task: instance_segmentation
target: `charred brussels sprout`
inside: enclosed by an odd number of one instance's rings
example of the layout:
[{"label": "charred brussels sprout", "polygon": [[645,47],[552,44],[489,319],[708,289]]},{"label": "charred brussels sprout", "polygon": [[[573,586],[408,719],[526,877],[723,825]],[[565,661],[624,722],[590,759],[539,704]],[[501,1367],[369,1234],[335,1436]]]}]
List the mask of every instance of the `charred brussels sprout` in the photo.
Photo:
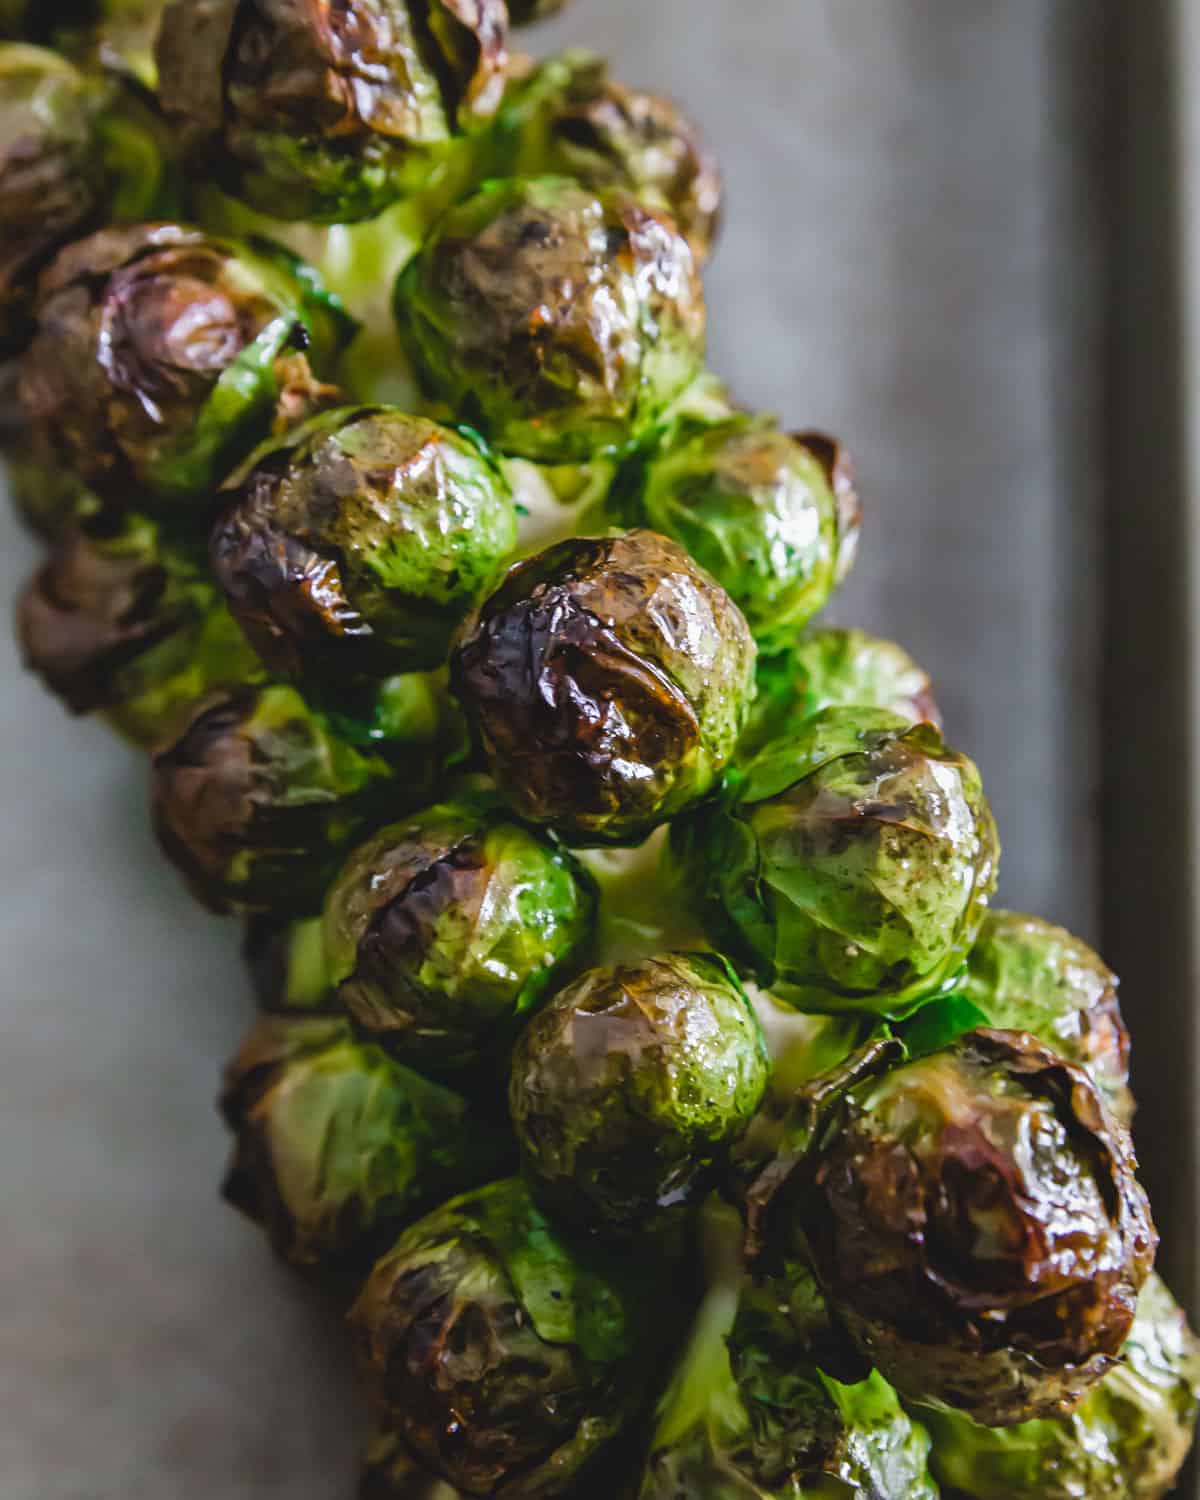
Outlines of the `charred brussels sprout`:
[{"label": "charred brussels sprout", "polygon": [[570,841],[583,844],[634,843],[710,790],[732,755],[752,696],[755,646],[741,613],[720,587],[674,542],[644,530],[616,538],[568,540],[513,568],[452,660],[452,684],[477,730],[497,779],[524,817],[553,826]]},{"label": "charred brussels sprout", "polygon": [[979,1426],[963,1415],[942,1410],[923,1412],[935,1439],[933,1467],[940,1481],[966,1500],[1160,1500],[1172,1487],[1191,1445],[1200,1397],[1200,1344],[1188,1327],[1185,1315],[1159,1277],[1151,1275],[1140,1295],[1136,1319],[1119,1363],[1067,1419],[1029,1422],[1004,1430]]},{"label": "charred brussels sprout", "polygon": [[564,177],[492,182],[445,215],[397,283],[395,310],[401,337],[429,393],[459,411],[504,452],[549,463],[585,461],[604,449],[622,446],[650,425],[701,369],[706,313],[693,253],[672,224],[619,190],[593,192]]},{"label": "charred brussels sprout", "polygon": [[653,1269],[631,1257],[607,1257],[595,1246],[572,1246],[541,1214],[522,1183],[511,1179],[453,1201],[406,1231],[375,1269],[351,1315],[364,1375],[380,1422],[420,1462],[472,1496],[521,1499],[571,1494],[577,1478],[637,1411],[658,1361],[676,1335],[678,1321],[668,1268]]},{"label": "charred brussels sprout", "polygon": [[433,422],[385,408],[348,408],[327,413],[290,435],[274,453],[262,459],[241,488],[241,497],[216,525],[211,546],[214,571],[243,627],[267,663],[283,675],[343,678],[358,673],[387,674],[434,666],[445,660],[453,630],[495,581],[517,541],[517,515],[505,480],[471,441]]},{"label": "charred brussels sprout", "polygon": [[787,1276],[752,1284],[741,1275],[737,1216],[711,1205],[706,1210],[708,1241],[719,1240],[710,1287],[687,1349],[659,1405],[656,1429],[637,1500],[825,1500],[934,1500],[938,1492],[928,1473],[929,1439],[877,1372],[867,1372],[834,1332],[811,1274],[800,1262],[788,1265]]},{"label": "charred brussels sprout", "polygon": [[31,335],[38,272],[60,248],[106,220],[144,217],[168,207],[167,169],[153,109],[128,82],[113,75],[83,74],[56,53],[28,46],[0,45],[0,355],[21,349]]},{"label": "charred brussels sprout", "polygon": [[492,131],[494,177],[528,177],[555,175],[573,178],[590,189],[625,188],[638,201],[669,214],[688,241],[698,262],[704,263],[717,231],[722,194],[721,174],[695,128],[672,103],[656,95],[628,89],[609,78],[607,61],[587,52],[572,52],[550,59],[511,85]]},{"label": "charred brussels sprout", "polygon": [[559,994],[526,1028],[514,1053],[509,1107],[526,1166],[547,1206],[565,1220],[597,1232],[628,1233],[676,1216],[709,1182],[714,1167],[748,1125],[762,1101],[770,1070],[759,1019],[738,982],[721,958],[699,954],[670,954],[633,965],[594,969]]},{"label": "charred brussels sprout", "polygon": [[505,1056],[523,1019],[540,1004],[592,934],[596,905],[595,888],[569,854],[512,821],[494,801],[465,798],[430,808],[382,831],[353,853],[326,900],[325,950],[340,999],[362,1028],[416,1068],[447,1069],[481,1064]]},{"label": "charred brussels sprout", "polygon": [[162,97],[193,169],[275,218],[346,222],[373,217],[411,186],[420,186],[453,136],[491,116],[501,99],[508,19],[503,0],[345,0],[341,4],[298,5],[289,0],[171,0],[164,13],[156,51]]},{"label": "charred brussels sprout", "polygon": [[284,923],[259,915],[248,920],[244,933],[242,953],[259,1008],[265,1013],[288,1015],[308,1013],[341,1014],[324,952],[323,922],[320,917]]},{"label": "charred brussels sprout", "polygon": [[871,1364],[909,1400],[952,1407],[991,1427],[1068,1414],[1114,1365],[1133,1323],[1137,1297],[1152,1267],[1156,1238],[1144,1193],[1136,1180],[1131,1141],[1085,1073],[1024,1033],[977,1030],[938,1052],[886,1069],[891,1043],[875,1044],[801,1091],[784,1147],[750,1190],[751,1223],[768,1254],[810,1253],[830,1302]]},{"label": "charred brussels sprout", "polygon": [[817,1012],[860,1011],[902,1017],[954,981],[976,936],[995,882],[999,851],[995,827],[973,762],[946,746],[932,725],[911,726],[894,715],[857,709],[829,709],[803,723],[792,739],[774,742],[752,760],[730,804],[704,808],[674,831],[674,851],[699,905],[708,910],[732,946],[775,996],[800,1009]]},{"label": "charred brussels sprout", "polygon": [[928,673],[899,645],[855,629],[825,628],[810,631],[789,649],[759,659],[758,692],[738,754],[748,759],[774,741],[795,738],[805,721],[828,707],[879,709],[914,723],[928,723],[940,729],[942,721]]},{"label": "charred brussels sprout", "polygon": [[395,778],[388,764],[345,743],[291,688],[273,685],[216,694],[197,703],[176,740],[155,754],[153,807],[156,830],[165,851],[186,877],[198,897],[216,911],[289,915],[315,913],[333,868],[373,811],[418,799],[431,779],[432,768],[415,762],[407,778]]},{"label": "charred brussels sprout", "polygon": [[976,1005],[991,1027],[1033,1033],[1064,1059],[1086,1069],[1103,1094],[1111,1110],[1128,1125],[1135,1107],[1128,1085],[1130,1042],[1118,1001],[1118,979],[1091,948],[1064,930],[1037,918],[1006,911],[988,913],[970,957],[962,991]]},{"label": "charred brussels sprout", "polygon": [[353,325],[338,303],[322,291],[314,273],[283,251],[260,242],[254,250],[171,223],[102,231],[65,250],[43,276],[38,332],[26,357],[21,378],[22,401],[41,452],[58,454],[105,500],[119,507],[156,505],[211,507],[218,483],[279,423],[289,424],[330,396],[315,378],[329,372]]},{"label": "charred brussels sprout", "polygon": [[153,521],[132,514],[113,526],[100,522],[67,534],[27,587],[18,604],[18,631],[26,663],[75,714],[102,711],[135,742],[148,745],[170,730],[177,714],[192,700],[218,686],[256,681],[263,671],[193,556],[163,542]]},{"label": "charred brussels sprout", "polygon": [[506,1166],[507,1142],[494,1126],[471,1118],[465,1099],[393,1062],[377,1046],[357,1042],[343,1018],[269,1016],[256,1023],[227,1070],[221,1110],[237,1141],[224,1189],[228,1201],[266,1228],[276,1252],[293,1265],[336,1277],[368,1268],[401,1228],[447,1196],[491,1179]]},{"label": "charred brussels sprout", "polygon": [[852,564],[858,543],[859,509],[847,461],[832,441],[813,435],[789,436],[772,419],[736,414],[717,422],[686,422],[667,449],[646,460],[636,458],[614,488],[612,504],[622,524],[643,524],[676,540],[720,582],[741,609],[760,644],[767,647],[789,641],[826,603]]}]

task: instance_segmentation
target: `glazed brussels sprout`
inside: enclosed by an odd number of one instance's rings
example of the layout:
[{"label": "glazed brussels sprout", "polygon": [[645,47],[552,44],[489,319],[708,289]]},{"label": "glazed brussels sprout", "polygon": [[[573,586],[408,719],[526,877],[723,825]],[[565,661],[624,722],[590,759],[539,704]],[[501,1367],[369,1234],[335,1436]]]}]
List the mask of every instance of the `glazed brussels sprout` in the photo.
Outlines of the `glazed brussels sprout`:
[{"label": "glazed brussels sprout", "polygon": [[542,1214],[520,1180],[507,1180],[455,1200],[404,1232],[391,1252],[378,1263],[351,1314],[365,1380],[382,1427],[402,1441],[415,1460],[477,1497],[550,1497],[573,1493],[574,1482],[640,1407],[646,1384],[676,1335],[679,1319],[669,1268],[643,1258],[606,1256],[595,1246],[570,1245]]},{"label": "glazed brussels sprout", "polygon": [[858,543],[859,511],[848,461],[837,445],[819,435],[788,435],[770,418],[734,414],[715,422],[686,421],[665,450],[632,460],[612,491],[610,511],[621,525],[644,525],[677,541],[723,585],[743,613],[761,647],[768,648],[790,641],[826,603],[853,563]]},{"label": "glazed brussels sprout", "polygon": [[940,730],[942,719],[928,674],[901,646],[856,629],[824,628],[809,631],[789,649],[759,658],[757,694],[738,754],[747,761],[773,741],[796,738],[805,721],[828,707],[878,709],[914,723],[929,723]]},{"label": "glazed brussels sprout", "polygon": [[321,289],[315,273],[284,251],[260,242],[254,250],[171,223],[102,231],[64,250],[43,277],[38,331],[24,362],[21,399],[40,450],[66,461],[103,499],[120,508],[162,505],[210,509],[219,482],[279,423],[291,423],[330,397],[314,378],[329,372],[353,325],[338,303]]},{"label": "glazed brussels sprout", "polygon": [[733,754],[753,692],[754,642],[739,609],[675,542],[640,529],[618,537],[568,540],[513,568],[452,658],[452,685],[477,730],[497,781],[524,817],[554,826],[568,841],[582,844],[633,843],[710,791]]},{"label": "glazed brussels sprout", "polygon": [[501,100],[508,19],[503,0],[350,0],[338,5],[297,5],[286,0],[171,0],[165,10],[156,50],[162,98],[193,170],[276,218],[345,223],[374,216],[411,186],[420,186],[453,136],[490,117]]},{"label": "glazed brussels sprout", "polygon": [[395,309],[400,337],[429,395],[450,404],[504,452],[548,463],[583,462],[602,450],[622,446],[651,426],[700,370],[704,354],[705,312],[701,284],[692,252],[672,223],[618,190],[591,191],[568,179],[549,177],[492,182],[446,214],[397,282]]},{"label": "glazed brussels sprout", "polygon": [[572,51],[547,60],[510,85],[490,136],[492,176],[501,177],[533,177],[552,175],[574,178],[589,189],[622,188],[643,204],[669,214],[687,240],[699,264],[708,258],[717,231],[722,195],[720,171],[691,122],[670,102],[653,94],[627,89],[610,78],[606,60],[588,52]]},{"label": "glazed brussels sprout", "polygon": [[590,938],[597,902],[591,882],[571,855],[511,820],[495,798],[465,796],[419,813],[380,832],[352,854],[326,899],[325,953],[341,1001],[362,1029],[414,1067],[439,1071],[504,1059],[520,1025],[544,1000]]},{"label": "glazed brussels sprout", "polygon": [[322,1013],[338,1016],[342,1015],[325,956],[323,923],[320,916],[286,923],[258,915],[247,920],[243,937],[242,954],[260,1010],[268,1014],[288,1015]]},{"label": "glazed brussels sprout", "polygon": [[1133,1323],[1138,1294],[1152,1267],[1156,1238],[1126,1129],[1112,1117],[1088,1076],[1027,1034],[980,1029],[929,1055],[887,1069],[895,1043],[874,1043],[800,1092],[785,1144],[748,1193],[753,1237],[769,1254],[811,1253],[825,1293],[869,1362],[908,1399],[958,1409],[988,1426],[1010,1426],[1037,1418],[1066,1416],[1114,1365]]},{"label": "glazed brussels sprout", "polygon": [[1200,1343],[1189,1329],[1185,1315],[1159,1277],[1152,1274],[1140,1295],[1136,1318],[1119,1363],[1068,1418],[1031,1422],[1004,1429],[981,1427],[961,1414],[938,1409],[922,1412],[935,1438],[933,1467],[939,1481],[967,1500],[1158,1500],[1171,1489],[1190,1448],[1200,1399]]},{"label": "glazed brussels sprout", "polygon": [[969,959],[962,991],[993,1027],[1033,1033],[1065,1060],[1076,1064],[1089,1072],[1113,1113],[1127,1125],[1132,1118],[1135,1105],[1128,1086],[1130,1043],[1118,999],[1118,979],[1091,948],[1064,930],[1035,917],[999,910],[988,913]]},{"label": "glazed brussels sprout", "polygon": [[265,913],[283,916],[315,914],[337,861],[373,813],[417,800],[432,780],[432,767],[414,761],[407,778],[396,777],[385,761],[349,746],[288,686],[272,685],[220,692],[198,702],[175,740],[154,756],[153,809],[156,830],[165,852],[184,874],[197,897],[218,912]]},{"label": "glazed brussels sprout", "polygon": [[445,660],[455,627],[497,579],[517,540],[517,516],[506,481],[471,441],[427,419],[384,408],[343,408],[322,415],[289,435],[246,479],[239,498],[214,529],[211,547],[214,572],[243,628],[271,669],[293,678],[380,675],[436,666]]},{"label": "glazed brussels sprout", "polygon": [[278,1255],[295,1266],[335,1278],[367,1270],[403,1226],[446,1197],[492,1179],[508,1165],[509,1144],[493,1125],[471,1117],[465,1099],[397,1064],[373,1044],[356,1042],[345,1019],[302,1016],[265,1016],[256,1023],[227,1070],[220,1108],[237,1141],[223,1191],[233,1206],[264,1226]]},{"label": "glazed brussels sprout", "polygon": [[899,1018],[954,982],[973,943],[995,884],[999,850],[995,826],[972,761],[947,747],[932,725],[912,726],[893,714],[862,709],[828,709],[801,724],[792,739],[774,742],[751,761],[731,802],[705,807],[673,830],[673,849],[699,908],[708,912],[736,953],[776,997],[804,1011],[860,1011]]},{"label": "glazed brussels sprout", "polygon": [[725,1207],[706,1207],[706,1238],[720,1245],[708,1295],[697,1318],[691,1340],[659,1404],[656,1430],[637,1500],[681,1500],[682,1496],[716,1500],[812,1500],[835,1496],[848,1500],[934,1500],[938,1492],[928,1472],[929,1439],[920,1425],[905,1414],[896,1395],[877,1373],[861,1369],[853,1351],[844,1350],[810,1272],[800,1262],[787,1265],[786,1275],[752,1284],[741,1275],[738,1217]]},{"label": "glazed brussels sprout", "polygon": [[169,731],[183,705],[215,687],[259,680],[263,670],[221,605],[194,557],[163,542],[156,524],[144,517],[130,515],[113,525],[100,520],[67,534],[31,580],[18,602],[17,627],[26,665],[77,715],[101,710],[136,743],[149,744]]},{"label": "glazed brussels sprout", "polygon": [[523,1159],[540,1198],[559,1219],[601,1233],[624,1234],[673,1220],[710,1183],[714,1168],[749,1123],[761,1103],[770,1073],[766,1045],[757,1015],[729,967],[715,955],[674,953],[635,964],[591,970],[563,991],[526,1027],[513,1056],[510,1108]]},{"label": "glazed brussels sprout", "polygon": [[146,217],[168,203],[168,175],[160,131],[150,106],[128,82],[114,75],[85,74],[48,49],[0,44],[0,356],[21,350],[31,335],[38,274],[58,249],[106,220]]}]

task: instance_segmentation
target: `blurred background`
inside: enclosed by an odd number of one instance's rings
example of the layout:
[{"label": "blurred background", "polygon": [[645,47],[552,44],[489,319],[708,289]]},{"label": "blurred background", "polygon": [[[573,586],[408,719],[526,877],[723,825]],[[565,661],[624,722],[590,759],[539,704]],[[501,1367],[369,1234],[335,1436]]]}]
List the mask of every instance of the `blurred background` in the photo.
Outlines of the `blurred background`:
[{"label": "blurred background", "polygon": [[[1196,1294],[1195,1022],[1194,768],[1189,762],[1186,362],[1190,353],[1185,247],[1191,211],[1181,148],[1196,124],[1178,103],[1194,6],[1064,0],[578,0],[570,16],[533,36],[538,49],[581,43],[612,54],[618,77],[679,98],[703,127],[728,177],[728,220],[709,283],[714,363],[744,403],[840,434],[856,456],[867,516],[861,561],[834,617],[901,640],[932,673],[951,738],[979,760],[1006,844],[1000,901],[1068,924],[1119,967],[1138,1060],[1139,1143],[1165,1237],[1164,1266],[1183,1296]],[[213,923],[192,905],[151,845],[140,763],[98,727],[68,722],[2,641],[5,860],[0,868],[0,1152],[7,1213],[0,1265],[0,1490],[8,1500],[111,1500],[141,1492],[183,1500],[348,1500],[360,1430],[336,1330],[270,1262],[259,1234],[215,1203],[226,1143],[212,1107],[219,1066],[235,1045],[250,1007],[231,924]],[[34,562],[35,549],[4,510],[0,562],[8,598]]]}]

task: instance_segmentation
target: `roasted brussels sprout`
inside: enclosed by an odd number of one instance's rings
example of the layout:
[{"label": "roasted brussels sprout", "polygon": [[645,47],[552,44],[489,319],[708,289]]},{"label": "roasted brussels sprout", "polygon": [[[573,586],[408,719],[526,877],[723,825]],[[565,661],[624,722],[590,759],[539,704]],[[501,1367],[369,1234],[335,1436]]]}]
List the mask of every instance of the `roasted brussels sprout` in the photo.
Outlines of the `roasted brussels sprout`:
[{"label": "roasted brussels sprout", "polygon": [[810,1254],[830,1303],[872,1365],[908,1399],[952,1407],[991,1427],[1067,1415],[1113,1366],[1132,1326],[1138,1294],[1152,1267],[1156,1238],[1126,1129],[1109,1113],[1089,1076],[1025,1033],[980,1029],[929,1055],[887,1068],[895,1043],[875,1042],[801,1091],[783,1145],[748,1193],[753,1241],[769,1255]]},{"label": "roasted brussels sprout", "polygon": [[452,685],[477,730],[497,781],[525,817],[554,826],[568,841],[584,844],[633,843],[707,793],[732,755],[753,693],[755,645],[739,609],[675,542],[643,530],[612,538],[568,540],[513,568],[452,660]]},{"label": "roasted brussels sprout", "polygon": [[83,74],[57,53],[29,46],[0,44],[0,356],[21,350],[32,334],[38,273],[61,247],[108,220],[143,218],[169,207],[169,178],[159,126],[152,108],[128,81],[109,74]]},{"label": "roasted brussels sprout", "polygon": [[882,710],[914,723],[930,723],[940,730],[942,721],[928,673],[899,645],[855,629],[820,628],[803,635],[790,649],[760,657],[757,676],[758,691],[738,753],[747,760],[774,740],[795,739],[805,721],[828,707],[853,707]]},{"label": "roasted brussels sprout", "polygon": [[567,178],[493,181],[445,215],[397,282],[395,309],[401,339],[429,395],[448,403],[505,452],[548,463],[583,462],[606,448],[622,447],[652,424],[700,370],[704,352],[705,312],[701,284],[692,252],[672,223],[618,190],[590,191]]},{"label": "roasted brussels sprout", "polygon": [[671,102],[653,94],[627,89],[610,78],[606,60],[588,52],[572,51],[547,60],[510,85],[489,137],[491,175],[498,177],[532,177],[555,175],[573,178],[590,189],[624,188],[641,203],[669,214],[688,241],[699,264],[708,258],[717,229],[723,188],[719,170],[695,128]]},{"label": "roasted brussels sprout", "polygon": [[711,1284],[686,1351],[659,1404],[656,1430],[637,1500],[812,1500],[835,1496],[850,1500],[934,1500],[938,1492],[928,1473],[929,1438],[905,1413],[896,1395],[877,1373],[867,1371],[834,1331],[811,1273],[800,1262],[787,1265],[786,1274],[757,1284],[742,1278],[738,1217],[727,1208],[710,1203],[705,1210]]},{"label": "roasted brussels sprout", "polygon": [[75,714],[101,710],[136,743],[150,744],[171,730],[175,718],[188,702],[216,687],[260,680],[263,670],[216,596],[195,557],[164,542],[154,522],[132,514],[113,525],[98,519],[88,528],[69,531],[28,584],[18,603],[17,626],[25,662]]},{"label": "roasted brussels sprout", "polygon": [[211,541],[213,568],[235,614],[265,661],[281,675],[340,679],[358,674],[382,675],[436,666],[445,660],[453,630],[495,581],[517,542],[517,516],[506,480],[471,441],[433,422],[385,408],[344,408],[324,414],[289,435],[246,479],[237,501],[217,523]]},{"label": "roasted brussels sprout", "polygon": [[510,1145],[493,1124],[473,1118],[463,1097],[404,1068],[372,1044],[357,1042],[344,1018],[275,1015],[259,1018],[227,1070],[220,1108],[237,1141],[223,1192],[233,1205],[264,1226],[277,1253],[293,1265],[336,1278],[367,1270],[403,1226],[446,1197],[492,1179],[509,1165]]},{"label": "roasted brussels sprout", "polygon": [[317,1014],[342,1015],[325,957],[323,923],[319,916],[285,923],[261,915],[247,920],[243,937],[242,954],[260,1010],[271,1015]]},{"label": "roasted brussels sprout", "polygon": [[999,851],[995,827],[973,762],[945,746],[936,730],[881,711],[829,709],[799,725],[794,738],[774,742],[751,761],[731,801],[703,808],[674,830],[673,848],[698,905],[709,913],[732,949],[775,996],[802,1010],[826,1013],[851,1010],[901,1017],[953,983],[977,934],[995,883]]},{"label": "roasted brussels sprout", "polygon": [[987,914],[969,960],[961,990],[994,1028],[1031,1032],[1067,1061],[1084,1068],[1098,1086],[1113,1113],[1127,1125],[1132,1118],[1135,1105],[1128,1086],[1130,1042],[1117,995],[1119,981],[1092,949],[1063,929],[1035,917],[999,910]]},{"label": "roasted brussels sprout", "polygon": [[402,1233],[393,1250],[375,1268],[351,1315],[365,1380],[382,1427],[402,1440],[414,1458],[472,1496],[526,1500],[570,1494],[577,1478],[638,1410],[657,1363],[676,1338],[680,1319],[669,1267],[646,1258],[607,1256],[598,1247],[569,1244],[540,1212],[522,1182],[509,1179],[453,1201]]},{"label": "roasted brussels sprout", "polygon": [[1140,1296],[1134,1325],[1119,1362],[1069,1418],[1028,1422],[1012,1428],[984,1428],[963,1415],[942,1409],[921,1411],[936,1440],[932,1466],[939,1480],[965,1500],[1160,1500],[1172,1487],[1191,1446],[1200,1398],[1200,1343],[1189,1329],[1185,1315],[1159,1277],[1151,1275]]},{"label": "roasted brussels sprout", "polygon": [[503,0],[348,0],[336,5],[298,5],[289,0],[171,0],[165,10],[156,50],[162,97],[193,170],[274,217],[344,223],[374,216],[412,185],[420,185],[453,135],[491,116],[501,99],[508,19]]},{"label": "roasted brussels sprout", "polygon": [[715,955],[674,953],[635,964],[591,970],[557,996],[524,1030],[513,1057],[510,1108],[525,1165],[547,1207],[562,1220],[599,1233],[625,1234],[673,1220],[710,1182],[716,1164],[749,1123],[762,1101],[770,1071],[765,1041],[757,1015],[729,967]]},{"label": "roasted brussels sprout", "polygon": [[165,852],[184,874],[196,895],[215,911],[298,916],[315,913],[336,863],[372,814],[419,800],[432,779],[432,768],[415,761],[405,779],[395,775],[390,765],[344,742],[289,686],[272,685],[220,692],[198,702],[175,740],[154,756],[153,812],[156,829]]},{"label": "roasted brussels sprout", "polygon": [[340,1000],[362,1028],[413,1067],[438,1071],[504,1060],[520,1025],[542,1002],[591,936],[597,903],[592,883],[569,854],[511,820],[495,797],[463,797],[419,813],[380,832],[352,854],[326,900],[325,953]]},{"label": "roasted brussels sprout", "polygon": [[767,649],[788,642],[824,606],[852,564],[858,544],[859,508],[846,459],[836,444],[816,435],[789,436],[770,418],[734,414],[717,421],[685,421],[665,450],[631,459],[613,487],[609,511],[620,525],[644,525],[677,541],[723,585],[743,613],[760,645]]},{"label": "roasted brussels sprout", "polygon": [[217,486],[277,424],[290,424],[331,396],[314,377],[329,373],[353,325],[338,303],[321,290],[316,274],[285,252],[260,242],[253,250],[172,223],[104,230],[64,250],[43,276],[38,331],[23,364],[21,399],[41,452],[56,454],[105,500],[122,509],[156,504],[211,509]]}]

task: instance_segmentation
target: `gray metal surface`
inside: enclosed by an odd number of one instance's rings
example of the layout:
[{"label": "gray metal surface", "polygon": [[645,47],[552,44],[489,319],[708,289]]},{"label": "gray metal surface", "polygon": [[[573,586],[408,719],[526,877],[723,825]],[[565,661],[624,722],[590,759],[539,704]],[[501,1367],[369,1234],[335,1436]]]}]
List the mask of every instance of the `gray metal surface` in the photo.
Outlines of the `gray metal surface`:
[{"label": "gray metal surface", "polygon": [[[1096,846],[1098,597],[1100,248],[1092,6],[1077,0],[578,0],[576,14],[543,34],[610,51],[622,77],[676,94],[703,123],[729,174],[729,225],[710,279],[715,360],[745,401],[839,432],[856,450],[868,512],[863,559],[837,615],[902,639],[934,671],[953,737],[982,762],[1007,844],[1003,897],[1095,934],[1098,907]],[[120,1500],[139,1493],[179,1500],[341,1500],[351,1494],[354,1413],[336,1331],[269,1262],[257,1236],[214,1201],[225,1146],[211,1107],[218,1070],[248,1014],[232,929],[192,908],[150,845],[139,762],[93,726],[73,724],[21,673],[7,640],[0,646],[4,856],[0,869],[0,1184],[5,1210],[0,1272],[0,1494],[7,1500]],[[36,554],[7,517],[0,524],[0,571],[8,598]]]}]

